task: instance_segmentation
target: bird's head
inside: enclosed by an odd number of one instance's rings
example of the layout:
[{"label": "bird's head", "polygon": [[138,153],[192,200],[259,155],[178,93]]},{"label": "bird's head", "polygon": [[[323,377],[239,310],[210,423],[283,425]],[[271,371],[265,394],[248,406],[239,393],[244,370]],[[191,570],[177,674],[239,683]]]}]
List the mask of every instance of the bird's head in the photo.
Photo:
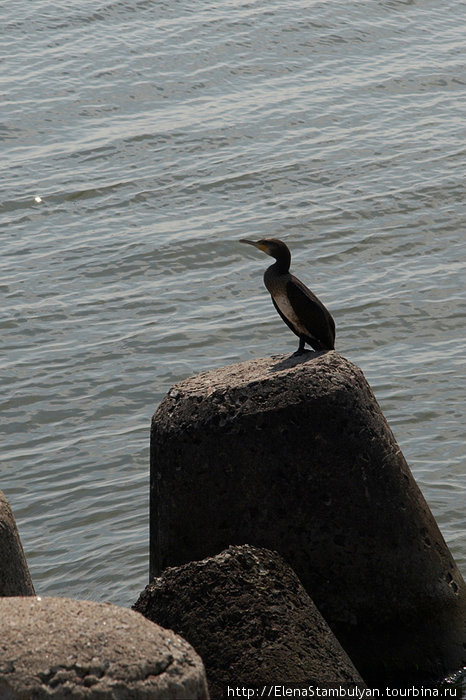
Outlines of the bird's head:
[{"label": "bird's head", "polygon": [[262,239],[258,241],[253,241],[245,239],[240,239],[240,242],[248,244],[253,246],[264,252],[277,260],[290,259],[290,252],[285,243],[277,239],[270,238],[272,239]]}]

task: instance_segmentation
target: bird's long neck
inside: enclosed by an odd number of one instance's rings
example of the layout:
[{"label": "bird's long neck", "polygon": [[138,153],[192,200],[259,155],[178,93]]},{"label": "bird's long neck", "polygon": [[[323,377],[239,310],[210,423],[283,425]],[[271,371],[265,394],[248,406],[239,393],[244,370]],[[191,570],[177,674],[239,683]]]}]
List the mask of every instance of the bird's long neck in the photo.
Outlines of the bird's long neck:
[{"label": "bird's long neck", "polygon": [[276,258],[276,262],[269,268],[278,274],[285,274],[289,272],[290,265],[291,261],[291,256],[290,251],[287,249],[280,251],[280,256]]}]

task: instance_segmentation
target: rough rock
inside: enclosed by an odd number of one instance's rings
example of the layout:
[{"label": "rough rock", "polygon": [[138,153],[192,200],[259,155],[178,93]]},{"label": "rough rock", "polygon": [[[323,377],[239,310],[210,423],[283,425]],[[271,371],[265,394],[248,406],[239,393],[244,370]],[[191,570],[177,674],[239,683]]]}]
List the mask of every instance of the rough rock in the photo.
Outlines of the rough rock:
[{"label": "rough rock", "polygon": [[5,495],[0,490],[0,596],[33,596],[35,592],[13,514]]},{"label": "rough rock", "polygon": [[200,659],[188,643],[169,630],[163,630],[135,612],[107,604],[56,598],[16,598],[0,598],[0,699],[5,700],[32,700],[72,698],[79,700],[146,700],[171,698],[180,700],[208,698],[204,668]]},{"label": "rough rock", "polygon": [[398,683],[401,678],[426,680],[454,670],[466,663],[465,634],[466,587],[430,511],[361,370],[335,352],[254,360],[201,374],[174,385],[153,417],[151,439],[151,577],[166,568],[217,554],[231,544],[249,544],[278,551],[290,565],[366,681]]},{"label": "rough rock", "polygon": [[168,569],[146,587],[134,607],[149,619],[180,634],[193,645],[202,658],[205,665],[211,698],[228,697],[228,687],[262,688],[266,685],[307,686],[350,684],[364,687],[363,681],[291,569],[277,553],[244,545],[229,548],[215,557]]}]

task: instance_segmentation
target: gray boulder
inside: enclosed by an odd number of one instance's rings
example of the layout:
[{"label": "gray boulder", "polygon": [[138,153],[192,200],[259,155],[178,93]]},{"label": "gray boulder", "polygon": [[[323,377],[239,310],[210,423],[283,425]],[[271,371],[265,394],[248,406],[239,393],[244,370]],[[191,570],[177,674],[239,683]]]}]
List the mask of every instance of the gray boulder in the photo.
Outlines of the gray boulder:
[{"label": "gray boulder", "polygon": [[334,352],[259,359],[200,374],[174,386],[153,417],[151,439],[151,577],[167,568],[216,554],[232,544],[249,544],[278,551],[289,563],[367,683],[400,683],[400,679],[425,681],[461,667],[466,661],[466,587],[448,548],[361,370]]},{"label": "gray boulder", "polygon": [[347,684],[365,687],[358,673],[289,566],[274,552],[245,545],[229,548],[217,556],[166,570],[143,591],[134,608],[151,620],[174,630],[190,642],[201,656],[205,665],[211,698],[228,697],[228,688],[262,688],[271,684],[300,687]]},{"label": "gray boulder", "polygon": [[204,668],[200,659],[188,643],[169,630],[164,630],[145,619],[138,613],[108,604],[53,598],[1,598],[0,603],[1,637],[0,650],[0,699],[5,700],[58,700],[71,697],[77,700],[147,700],[172,698],[178,700],[208,698]]}]

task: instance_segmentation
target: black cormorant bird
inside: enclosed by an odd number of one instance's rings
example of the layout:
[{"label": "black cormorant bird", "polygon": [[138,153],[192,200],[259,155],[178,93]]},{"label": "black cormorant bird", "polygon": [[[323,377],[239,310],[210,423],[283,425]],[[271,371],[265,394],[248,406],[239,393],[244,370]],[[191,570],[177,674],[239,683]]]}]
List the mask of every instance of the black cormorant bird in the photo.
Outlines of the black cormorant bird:
[{"label": "black cormorant bird", "polygon": [[277,239],[262,239],[256,242],[244,239],[239,241],[253,246],[275,258],[276,262],[266,269],[264,276],[264,284],[271,295],[274,306],[283,320],[299,338],[299,347],[295,354],[303,354],[305,343],[311,345],[314,350],[318,351],[334,349],[335,337],[335,323],[330,313],[317,297],[298,279],[289,273],[291,254],[285,243]]}]

